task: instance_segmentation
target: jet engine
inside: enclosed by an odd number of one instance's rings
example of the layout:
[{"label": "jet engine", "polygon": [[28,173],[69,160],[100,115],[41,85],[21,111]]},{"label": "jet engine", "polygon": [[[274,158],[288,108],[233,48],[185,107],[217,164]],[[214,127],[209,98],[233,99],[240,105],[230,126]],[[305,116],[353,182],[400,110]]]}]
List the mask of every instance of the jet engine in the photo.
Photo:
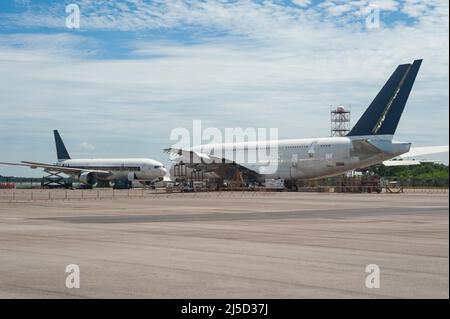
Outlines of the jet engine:
[{"label": "jet engine", "polygon": [[91,172],[82,172],[80,175],[79,179],[82,184],[90,185],[91,186],[96,184],[97,182],[97,177],[95,173]]}]

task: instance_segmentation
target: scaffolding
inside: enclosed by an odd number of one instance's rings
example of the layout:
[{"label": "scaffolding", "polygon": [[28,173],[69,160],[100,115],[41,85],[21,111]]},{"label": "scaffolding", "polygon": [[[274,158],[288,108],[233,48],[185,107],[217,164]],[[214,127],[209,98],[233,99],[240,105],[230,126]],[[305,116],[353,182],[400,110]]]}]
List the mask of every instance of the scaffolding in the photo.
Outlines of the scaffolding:
[{"label": "scaffolding", "polygon": [[43,176],[41,184],[42,189],[43,188],[67,188],[72,187],[72,183],[70,181],[66,181],[66,179],[60,174],[64,174],[59,171],[45,170],[48,174]]},{"label": "scaffolding", "polygon": [[336,137],[345,136],[350,130],[350,115],[351,113],[350,108],[346,109],[341,105],[337,106],[339,107],[334,108],[330,105],[331,135],[332,137]]}]

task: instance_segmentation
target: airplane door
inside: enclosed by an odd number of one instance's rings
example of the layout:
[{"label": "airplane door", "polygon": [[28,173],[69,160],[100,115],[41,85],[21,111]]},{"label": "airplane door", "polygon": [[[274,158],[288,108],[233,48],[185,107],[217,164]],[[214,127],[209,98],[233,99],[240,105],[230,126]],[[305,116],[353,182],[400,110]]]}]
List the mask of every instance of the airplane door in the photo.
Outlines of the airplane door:
[{"label": "airplane door", "polygon": [[311,143],[308,149],[308,154],[309,158],[314,158],[315,156],[315,148],[317,144],[317,142],[315,141]]},{"label": "airplane door", "polygon": [[290,177],[291,179],[295,177],[297,175],[296,173],[298,165],[298,154],[292,154],[291,158],[290,173]]}]

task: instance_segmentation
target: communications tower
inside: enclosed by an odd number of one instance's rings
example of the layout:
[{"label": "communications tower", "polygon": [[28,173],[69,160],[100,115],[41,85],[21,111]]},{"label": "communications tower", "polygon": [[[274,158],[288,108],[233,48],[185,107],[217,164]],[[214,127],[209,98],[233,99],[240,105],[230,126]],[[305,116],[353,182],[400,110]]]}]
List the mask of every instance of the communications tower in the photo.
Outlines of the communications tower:
[{"label": "communications tower", "polygon": [[345,136],[350,130],[350,115],[351,113],[350,108],[346,109],[343,105],[339,105],[338,107],[334,108],[332,106],[330,107],[331,121],[331,136],[334,137]]}]

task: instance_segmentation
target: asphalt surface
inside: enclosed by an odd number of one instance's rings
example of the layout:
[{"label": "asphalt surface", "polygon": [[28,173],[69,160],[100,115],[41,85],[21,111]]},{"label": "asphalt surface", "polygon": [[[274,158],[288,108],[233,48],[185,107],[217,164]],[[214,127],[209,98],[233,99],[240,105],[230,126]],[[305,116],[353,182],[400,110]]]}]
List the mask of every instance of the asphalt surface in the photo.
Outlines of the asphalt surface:
[{"label": "asphalt surface", "polygon": [[[105,200],[2,202],[0,208],[0,298],[295,298],[449,298],[449,227],[448,194],[342,194],[286,193],[256,194],[246,193],[175,194],[160,197]],[[367,289],[365,267],[374,263],[380,268],[380,288]],[[71,263],[80,267],[80,289],[66,287],[66,267]]]}]

